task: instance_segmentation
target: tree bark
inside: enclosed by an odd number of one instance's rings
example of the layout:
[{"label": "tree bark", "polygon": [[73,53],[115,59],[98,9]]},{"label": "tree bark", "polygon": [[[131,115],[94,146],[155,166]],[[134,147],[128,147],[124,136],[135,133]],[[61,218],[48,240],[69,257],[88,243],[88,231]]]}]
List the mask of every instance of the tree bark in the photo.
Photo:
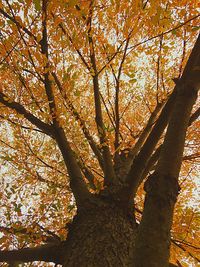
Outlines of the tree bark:
[{"label": "tree bark", "polygon": [[134,251],[134,256],[133,267],[169,267],[169,262],[168,264],[170,249],[170,231],[172,224],[174,208],[179,191],[178,178],[181,166],[185,139],[187,128],[189,124],[190,116],[193,106],[197,98],[197,94],[200,86],[200,79],[199,72],[197,72],[200,61],[200,35],[199,35],[183,74],[177,85],[178,89],[176,102],[172,113],[156,169],[154,174],[150,176],[145,184],[146,195],[145,200],[144,210],[136,239],[136,245]]},{"label": "tree bark", "polygon": [[93,202],[88,203],[86,207],[78,212],[74,219],[69,231],[67,247],[64,249],[66,250],[64,267],[76,267],[83,266],[81,267],[96,266],[94,267],[116,266],[129,267],[132,260],[132,251],[134,244],[136,229],[136,225],[132,219],[115,203],[111,200],[101,198],[97,197]]}]

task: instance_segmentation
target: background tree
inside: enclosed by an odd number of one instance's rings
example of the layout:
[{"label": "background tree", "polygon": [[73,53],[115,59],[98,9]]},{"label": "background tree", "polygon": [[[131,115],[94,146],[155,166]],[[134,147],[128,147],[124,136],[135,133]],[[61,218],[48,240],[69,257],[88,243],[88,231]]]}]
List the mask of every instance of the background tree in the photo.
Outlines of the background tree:
[{"label": "background tree", "polygon": [[[195,103],[200,82],[200,37],[196,37],[199,27],[199,1],[114,1],[78,1],[74,0],[64,1],[8,1],[0,1],[0,22],[1,32],[0,57],[1,183],[1,244],[0,261],[9,263],[10,267],[21,262],[44,261],[40,263],[27,263],[27,266],[50,266],[50,262],[67,266],[150,266],[167,267],[171,256],[171,266],[194,266],[198,261],[198,241],[195,187],[197,178],[198,148],[199,139],[197,119],[200,111]],[[174,210],[178,194],[179,198]]]}]

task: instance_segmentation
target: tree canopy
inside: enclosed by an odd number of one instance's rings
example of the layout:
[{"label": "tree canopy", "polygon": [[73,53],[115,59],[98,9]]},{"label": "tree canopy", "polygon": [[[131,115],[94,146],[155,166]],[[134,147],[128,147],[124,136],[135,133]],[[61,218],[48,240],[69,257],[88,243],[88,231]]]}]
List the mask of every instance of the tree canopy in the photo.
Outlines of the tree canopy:
[{"label": "tree canopy", "polygon": [[[179,193],[174,212],[171,236],[170,262],[179,266],[195,266],[199,261],[198,198],[197,194],[199,163],[199,124],[198,117],[200,113],[198,102],[191,104],[192,111],[188,110],[189,122],[186,121],[187,131],[183,157],[178,147],[175,155],[169,150],[167,159],[162,156],[167,146],[176,147],[179,128],[174,121],[174,141],[170,139],[167,145],[163,143],[175,102],[176,90],[183,81],[192,81],[199,88],[200,55],[199,18],[200,7],[199,1],[173,0],[137,0],[133,1],[121,0],[70,0],[66,1],[36,0],[0,0],[0,169],[0,250],[21,249],[25,247],[33,248],[45,243],[65,241],[68,234],[68,228],[79,206],[91,195],[108,194],[111,187],[115,192],[122,183],[132,189],[124,201],[129,202],[137,223],[140,223],[144,207],[145,190],[144,184],[148,176],[153,174],[155,170],[161,170],[170,158],[175,162],[178,156],[182,162],[179,178]],[[174,166],[169,163],[169,173],[174,176],[179,173],[179,165]],[[51,266],[51,264],[36,262],[24,266]],[[180,124],[184,124],[180,118]]]}]

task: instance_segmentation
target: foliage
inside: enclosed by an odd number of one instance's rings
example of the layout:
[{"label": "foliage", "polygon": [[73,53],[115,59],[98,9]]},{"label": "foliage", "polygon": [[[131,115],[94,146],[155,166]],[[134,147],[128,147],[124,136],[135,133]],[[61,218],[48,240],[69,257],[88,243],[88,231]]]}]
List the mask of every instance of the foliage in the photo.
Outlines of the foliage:
[{"label": "foliage", "polygon": [[[157,0],[151,1],[101,0],[89,1],[85,0],[49,1],[45,10],[45,1],[32,0],[20,1],[1,0],[0,7],[0,124],[1,202],[0,249],[11,249],[42,244],[53,238],[65,239],[67,235],[67,225],[72,219],[76,211],[75,199],[71,191],[69,178],[70,174],[67,170],[62,150],[48,126],[56,123],[63,129],[71,148],[81,170],[90,192],[97,193],[105,186],[103,177],[107,176],[102,170],[98,150],[109,159],[108,147],[113,158],[123,154],[126,159],[131,148],[135,145],[148,122],[149,118],[158,105],[162,109],[174,87],[173,78],[180,78],[192,47],[196,39],[199,26],[199,15],[200,7],[198,1],[175,1]],[[171,260],[181,266],[194,266],[198,261],[198,234],[197,196],[196,192],[199,158],[198,146],[199,142],[199,122],[196,118],[188,129],[181,173],[179,179],[181,190],[174,214],[174,222],[172,232]],[[136,218],[140,221],[144,200],[143,183],[138,190],[136,198]],[[98,76],[99,87],[95,87],[94,79]],[[48,89],[47,80],[51,86],[53,97]],[[164,135],[162,135],[156,148],[162,143]],[[153,164],[146,174],[151,173],[154,168]],[[98,107],[98,101],[101,101],[101,113]],[[197,104],[193,108],[193,114],[197,109]],[[99,88],[99,96],[95,94]]]}]

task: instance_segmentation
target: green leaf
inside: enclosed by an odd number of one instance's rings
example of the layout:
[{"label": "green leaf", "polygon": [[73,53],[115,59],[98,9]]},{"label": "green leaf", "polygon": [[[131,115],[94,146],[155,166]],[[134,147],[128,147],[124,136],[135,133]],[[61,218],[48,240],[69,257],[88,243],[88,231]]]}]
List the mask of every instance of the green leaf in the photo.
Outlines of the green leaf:
[{"label": "green leaf", "polygon": [[193,26],[191,30],[192,31],[198,31],[200,28],[200,26]]},{"label": "green leaf", "polygon": [[8,161],[12,161],[12,157],[11,157],[7,155],[8,156],[1,156],[1,159]]},{"label": "green leaf", "polygon": [[69,0],[68,3],[69,6],[71,7],[75,6],[78,2],[77,0]]},{"label": "green leaf", "polygon": [[75,96],[80,96],[81,92],[82,91],[76,90],[74,93]]},{"label": "green leaf", "polygon": [[70,77],[70,75],[69,74],[65,72],[63,76],[63,81],[65,81],[69,79]]},{"label": "green leaf", "polygon": [[68,73],[73,69],[74,65],[75,64],[71,64],[67,69],[67,73]]},{"label": "green leaf", "polygon": [[57,211],[59,210],[56,204],[52,204],[52,208]]},{"label": "green leaf", "polygon": [[170,32],[174,35],[178,34],[177,33],[177,30],[175,29],[174,29]]},{"label": "green leaf", "polygon": [[41,1],[39,0],[34,0],[33,2],[36,10],[39,11],[41,11]]},{"label": "green leaf", "polygon": [[130,73],[126,73],[127,76],[131,78],[132,78],[136,75],[135,74],[134,72]]},{"label": "green leaf", "polygon": [[22,205],[21,204],[17,204],[14,202],[13,201],[14,207],[14,211],[17,212],[21,212],[21,209]]},{"label": "green leaf", "polygon": [[14,195],[15,191],[13,188],[10,188],[11,191]]},{"label": "green leaf", "polygon": [[128,81],[131,83],[133,83],[137,82],[137,79],[132,79]]}]

